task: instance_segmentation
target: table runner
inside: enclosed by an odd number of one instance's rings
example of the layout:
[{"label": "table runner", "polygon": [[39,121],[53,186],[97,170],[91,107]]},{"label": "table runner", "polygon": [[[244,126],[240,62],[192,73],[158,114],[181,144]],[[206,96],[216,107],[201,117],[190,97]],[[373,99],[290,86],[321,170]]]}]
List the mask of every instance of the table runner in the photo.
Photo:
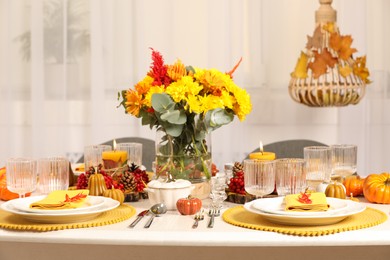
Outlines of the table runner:
[{"label": "table runner", "polygon": [[340,222],[334,224],[321,226],[298,226],[275,224],[266,220],[259,215],[248,211],[242,206],[235,206],[237,207],[230,208],[225,211],[222,216],[224,221],[233,225],[256,230],[275,232],[292,235],[303,236],[317,236],[333,234],[345,231],[354,230],[371,227],[382,223],[387,220],[386,214],[379,210],[367,207],[363,212],[348,217]]},{"label": "table runner", "polygon": [[10,213],[0,209],[0,228],[27,231],[49,231],[80,228],[94,227],[112,224],[117,223],[123,221],[132,217],[136,212],[135,208],[129,205],[122,204],[118,207],[109,211],[103,213],[99,215],[94,219],[82,222],[71,223],[65,224],[52,224],[36,223],[26,220],[21,216]]}]

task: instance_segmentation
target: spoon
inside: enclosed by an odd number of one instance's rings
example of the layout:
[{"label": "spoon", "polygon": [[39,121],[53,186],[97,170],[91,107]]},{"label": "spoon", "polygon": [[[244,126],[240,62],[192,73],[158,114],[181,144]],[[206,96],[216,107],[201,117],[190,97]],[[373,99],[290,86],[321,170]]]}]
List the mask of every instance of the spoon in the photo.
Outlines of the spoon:
[{"label": "spoon", "polygon": [[152,215],[147,222],[144,227],[145,228],[149,228],[152,223],[153,220],[155,216],[157,216],[161,214],[165,214],[167,212],[167,208],[165,204],[161,203],[160,203],[153,205],[149,210],[152,214]]}]

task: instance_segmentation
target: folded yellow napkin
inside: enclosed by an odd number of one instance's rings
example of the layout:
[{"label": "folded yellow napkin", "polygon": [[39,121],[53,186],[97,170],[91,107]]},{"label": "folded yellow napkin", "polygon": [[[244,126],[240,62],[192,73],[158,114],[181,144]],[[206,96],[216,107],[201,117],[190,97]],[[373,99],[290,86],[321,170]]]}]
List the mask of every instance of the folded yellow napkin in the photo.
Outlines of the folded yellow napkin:
[{"label": "folded yellow napkin", "polygon": [[[286,195],[285,200],[285,210],[288,211],[326,211],[329,209],[329,205],[327,202],[325,194],[320,192],[313,192],[315,193],[296,194]],[[306,194],[308,197],[308,199],[305,199]]]},{"label": "folded yellow napkin", "polygon": [[30,206],[30,208],[37,209],[51,210],[66,209],[78,208],[83,206],[86,202],[87,197],[89,193],[89,190],[59,190],[51,192],[48,196],[41,200],[33,203]]}]

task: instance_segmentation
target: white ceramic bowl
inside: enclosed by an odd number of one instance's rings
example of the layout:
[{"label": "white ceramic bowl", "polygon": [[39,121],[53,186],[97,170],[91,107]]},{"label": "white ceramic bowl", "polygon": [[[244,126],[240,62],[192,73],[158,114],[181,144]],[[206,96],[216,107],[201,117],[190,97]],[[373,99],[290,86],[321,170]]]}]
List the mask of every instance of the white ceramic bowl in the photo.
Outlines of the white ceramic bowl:
[{"label": "white ceramic bowl", "polygon": [[167,207],[168,210],[176,210],[176,203],[180,198],[184,198],[189,196],[193,188],[194,188],[190,182],[186,180],[179,179],[173,182],[163,182],[158,180],[154,180],[150,181],[145,189],[148,193],[149,200],[151,205],[158,203],[164,203]]}]

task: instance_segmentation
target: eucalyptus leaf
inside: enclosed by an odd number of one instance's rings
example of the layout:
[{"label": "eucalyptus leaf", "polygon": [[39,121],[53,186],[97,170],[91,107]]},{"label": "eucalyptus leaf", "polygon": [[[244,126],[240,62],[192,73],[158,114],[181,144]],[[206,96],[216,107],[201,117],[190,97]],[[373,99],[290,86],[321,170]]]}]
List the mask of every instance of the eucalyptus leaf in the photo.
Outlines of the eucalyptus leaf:
[{"label": "eucalyptus leaf", "polygon": [[187,119],[185,112],[181,110],[169,110],[165,112],[159,117],[164,121],[168,121],[169,123],[181,125],[186,123]]},{"label": "eucalyptus leaf", "polygon": [[208,112],[207,113],[205,117],[205,122],[207,129],[208,133],[224,125],[228,124],[233,121],[234,117],[234,115],[221,108],[217,108]]},{"label": "eucalyptus leaf", "polygon": [[160,113],[163,113],[169,110],[170,110],[174,109],[175,103],[168,94],[164,93],[156,93],[152,95],[151,103],[154,110]]},{"label": "eucalyptus leaf", "polygon": [[167,124],[163,124],[163,126],[167,134],[172,136],[173,137],[179,137],[181,134],[183,129],[183,125],[169,124],[169,123]]}]

